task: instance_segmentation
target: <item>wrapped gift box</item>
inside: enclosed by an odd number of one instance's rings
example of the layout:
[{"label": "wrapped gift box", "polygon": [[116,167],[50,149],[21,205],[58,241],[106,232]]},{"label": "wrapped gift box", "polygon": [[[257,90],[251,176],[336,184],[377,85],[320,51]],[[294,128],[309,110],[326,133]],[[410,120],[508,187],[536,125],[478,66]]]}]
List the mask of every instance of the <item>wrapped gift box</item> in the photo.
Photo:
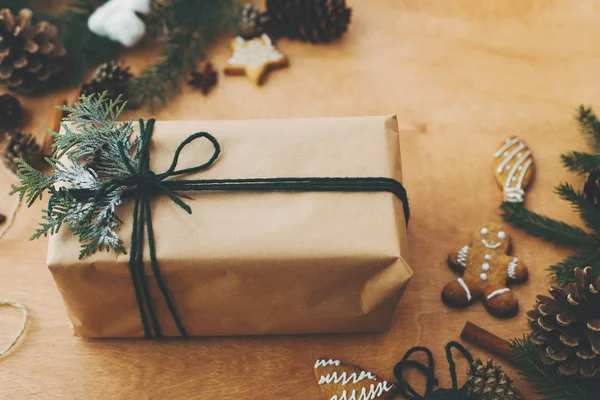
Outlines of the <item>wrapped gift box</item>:
[{"label": "wrapped gift box", "polygon": [[[407,263],[406,224],[402,201],[389,192],[348,193],[344,192],[205,192],[188,194],[193,198],[185,200],[194,212],[189,216],[166,196],[152,198],[152,215],[160,270],[184,325],[190,335],[249,335],[384,331],[388,329],[400,298],[412,273]],[[209,169],[184,178],[191,179],[298,177],[390,177],[402,182],[398,129],[395,117],[362,117],[358,118],[228,121],[157,121],[151,143],[151,169],[160,173],[168,168],[176,148],[191,132],[206,131],[215,136],[221,144],[222,152],[217,162]],[[103,252],[78,260],[80,244],[68,229],[64,229],[50,239],[47,262],[62,296],[76,334],[83,337],[142,337],[144,333],[128,267],[128,255]],[[145,268],[151,295],[164,335],[179,335],[149,268]],[[186,147],[180,158],[180,168],[196,166],[209,158],[212,150],[204,141]],[[120,233],[126,248],[130,246],[132,202],[126,200],[117,212],[124,222]]]}]

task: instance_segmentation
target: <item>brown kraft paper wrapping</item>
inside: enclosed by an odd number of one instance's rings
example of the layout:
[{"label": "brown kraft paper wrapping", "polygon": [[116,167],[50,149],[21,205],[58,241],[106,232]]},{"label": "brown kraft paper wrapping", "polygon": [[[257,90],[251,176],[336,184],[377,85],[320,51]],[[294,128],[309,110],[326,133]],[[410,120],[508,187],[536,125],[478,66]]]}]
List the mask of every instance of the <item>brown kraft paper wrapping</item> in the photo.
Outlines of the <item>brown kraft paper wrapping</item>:
[{"label": "brown kraft paper wrapping", "polygon": [[[370,332],[388,330],[399,300],[412,273],[407,263],[406,224],[401,201],[391,193],[306,192],[294,193],[270,192],[190,192],[192,199],[183,199],[194,210],[190,216],[163,194],[152,199],[152,213],[159,266],[187,333],[193,336]],[[402,182],[398,129],[395,117],[360,117],[319,119],[226,121],[179,121],[157,122],[151,142],[151,169],[158,173],[167,169],[179,144],[192,133],[206,131],[215,136],[221,145],[222,153],[209,170],[186,176],[181,179],[265,178],[280,177],[391,177]],[[78,260],[80,243],[66,228],[50,239],[47,262],[62,296],[76,335],[84,337],[144,337],[143,330],[128,267],[128,255],[103,252]],[[177,331],[147,263],[145,264],[151,295],[164,335],[177,336]],[[190,167],[206,162],[212,153],[212,146],[198,139],[181,153],[178,169]],[[120,233],[126,248],[130,246],[132,201],[126,199],[118,211],[124,223]],[[147,245],[144,260],[149,260]]]}]

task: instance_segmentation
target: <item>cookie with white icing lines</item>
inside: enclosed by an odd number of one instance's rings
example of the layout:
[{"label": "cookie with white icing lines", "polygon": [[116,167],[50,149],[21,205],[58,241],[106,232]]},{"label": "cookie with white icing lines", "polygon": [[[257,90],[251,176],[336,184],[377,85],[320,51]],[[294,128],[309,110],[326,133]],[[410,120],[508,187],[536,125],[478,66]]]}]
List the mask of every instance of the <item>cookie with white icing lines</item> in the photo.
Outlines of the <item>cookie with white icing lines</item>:
[{"label": "cookie with white icing lines", "polygon": [[512,247],[510,235],[498,224],[489,223],[480,227],[474,237],[471,245],[463,246],[451,253],[448,257],[448,265],[457,272],[462,274],[461,277],[448,283],[442,291],[442,299],[445,304],[457,308],[468,307],[474,300],[482,300],[489,313],[495,316],[505,318],[514,316],[518,311],[518,302],[508,285],[526,282],[528,275],[527,268],[523,262],[516,257],[509,255]]},{"label": "cookie with white icing lines", "polygon": [[349,364],[345,364],[338,360],[328,359],[320,359],[315,362],[314,371],[315,377],[325,400],[387,400],[392,398],[396,393],[396,385],[381,379],[374,374],[363,370],[357,366]]},{"label": "cookie with white icing lines", "polygon": [[504,202],[520,203],[524,202],[525,191],[530,185],[533,179],[535,166],[531,150],[524,141],[520,138],[512,136],[504,141],[494,155],[494,160],[493,165],[495,177],[498,184],[503,190]]}]

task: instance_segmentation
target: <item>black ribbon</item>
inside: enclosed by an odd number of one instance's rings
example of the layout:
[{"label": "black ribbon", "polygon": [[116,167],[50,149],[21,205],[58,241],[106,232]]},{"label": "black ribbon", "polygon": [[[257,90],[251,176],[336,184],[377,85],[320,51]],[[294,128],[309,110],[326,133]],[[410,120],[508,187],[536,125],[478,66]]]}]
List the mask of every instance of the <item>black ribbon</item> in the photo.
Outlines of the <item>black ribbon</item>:
[{"label": "black ribbon", "polygon": [[[410,213],[406,192],[402,184],[392,178],[378,177],[270,178],[242,179],[175,180],[166,180],[180,175],[195,173],[210,168],[220,155],[220,146],[216,138],[204,131],[192,134],[180,144],[176,150],[170,167],[163,173],[157,174],[150,170],[150,153],[149,146],[154,127],[155,119],[150,119],[146,125],[140,119],[141,158],[137,169],[131,165],[123,143],[118,143],[122,161],[131,175],[107,181],[95,192],[94,200],[101,199],[115,189],[126,187],[126,193],[134,197],[133,224],[129,267],[143,327],[146,337],[152,337],[152,331],[157,339],[163,336],[149,293],[143,257],[145,234],[147,234],[151,268],[158,286],[180,335],[184,337],[188,336],[174,305],[160,271],[156,254],[156,245],[153,230],[150,203],[152,195],[161,193],[166,195],[190,215],[192,210],[177,193],[189,191],[216,191],[303,192],[390,192],[397,196],[403,203],[405,218],[408,224]],[[181,151],[189,144],[198,139],[206,139],[213,145],[214,152],[208,161],[195,167],[176,170]]]},{"label": "black ribbon", "polygon": [[[441,388],[434,391],[433,390],[439,383],[435,375],[434,360],[432,352],[427,347],[415,347],[409,350],[400,362],[398,362],[394,368],[394,374],[398,382],[398,393],[405,398],[412,400],[443,400],[468,400],[465,387],[458,388],[456,368],[452,353],[452,348],[459,350],[467,360],[472,369],[473,357],[459,342],[451,341],[446,346],[446,356],[449,364],[449,368],[452,381],[452,389]],[[426,384],[425,393],[423,396],[416,392],[407,381],[403,378],[404,369],[408,367],[415,368],[426,377]],[[424,353],[427,357],[427,365],[418,361],[410,359],[412,355],[419,352]]]}]

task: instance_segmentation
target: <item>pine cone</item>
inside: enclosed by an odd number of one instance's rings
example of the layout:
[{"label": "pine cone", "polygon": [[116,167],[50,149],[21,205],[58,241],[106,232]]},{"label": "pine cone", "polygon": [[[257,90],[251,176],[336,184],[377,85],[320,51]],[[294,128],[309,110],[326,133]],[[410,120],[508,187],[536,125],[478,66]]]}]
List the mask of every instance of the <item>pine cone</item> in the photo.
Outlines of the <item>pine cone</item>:
[{"label": "pine cone", "polygon": [[262,12],[255,6],[249,3],[243,7],[238,28],[239,35],[247,39],[253,38],[261,35],[265,30],[265,28],[268,23],[270,18],[266,12]]},{"label": "pine cone", "polygon": [[500,366],[495,366],[492,359],[488,359],[487,364],[483,364],[481,360],[477,360],[473,362],[472,367],[467,374],[468,377],[466,382],[467,394],[471,400],[515,400],[520,399],[518,392],[510,378],[502,371]]},{"label": "pine cone", "polygon": [[14,97],[7,94],[0,96],[0,131],[13,129],[19,126],[22,120],[23,114],[23,110],[19,101]]},{"label": "pine cone", "polygon": [[116,99],[119,95],[123,95],[125,101],[127,98],[127,85],[129,81],[133,76],[128,65],[126,68],[121,61],[114,60],[100,65],[96,70],[90,82],[82,86],[80,93],[82,95],[100,94],[107,90],[109,98]]},{"label": "pine cone", "polygon": [[595,279],[591,267],[586,267],[583,271],[579,268],[575,268],[576,283],[571,283],[565,289],[554,287],[548,289],[552,297],[537,295],[535,308],[527,312],[527,316],[532,333],[530,340],[540,348],[540,360],[545,364],[556,366],[561,375],[589,378],[599,376],[600,358],[600,279]]},{"label": "pine cone", "polygon": [[22,158],[31,165],[34,166],[38,165],[41,161],[43,159],[40,146],[36,142],[32,135],[20,132],[13,135],[9,135],[4,146],[2,154],[2,159],[7,168],[16,173],[18,168],[16,161],[17,158]]},{"label": "pine cone", "polygon": [[600,208],[600,169],[597,169],[589,174],[584,184],[583,188],[583,192],[586,200],[591,203],[597,208]]},{"label": "pine cone", "polygon": [[346,6],[345,0],[267,0],[267,12],[271,19],[274,33],[315,43],[332,41],[345,33],[350,22],[351,9]]},{"label": "pine cone", "polygon": [[61,70],[61,62],[66,53],[65,48],[60,45],[57,27],[46,21],[42,21],[32,24],[33,11],[24,7],[17,15],[13,15],[9,9],[0,9],[0,86],[24,93],[30,93],[42,89],[47,82]]}]

